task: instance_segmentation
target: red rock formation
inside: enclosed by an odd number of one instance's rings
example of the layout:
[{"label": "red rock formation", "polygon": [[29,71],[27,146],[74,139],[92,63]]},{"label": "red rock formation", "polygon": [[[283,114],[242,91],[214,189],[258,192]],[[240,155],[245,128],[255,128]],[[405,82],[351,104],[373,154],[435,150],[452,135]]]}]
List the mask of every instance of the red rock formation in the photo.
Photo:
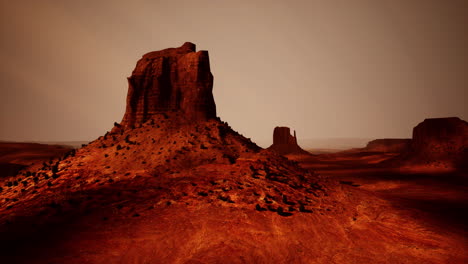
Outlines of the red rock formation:
[{"label": "red rock formation", "polygon": [[384,139],[377,139],[369,142],[365,148],[365,151],[376,152],[404,152],[408,150],[410,146],[411,142],[411,139],[399,139],[388,138]]},{"label": "red rock formation", "polygon": [[[261,149],[215,117],[215,108],[211,91],[212,79],[208,66],[207,53],[195,53],[193,43],[181,47],[148,54],[137,65],[135,72],[129,80],[130,85],[127,110],[120,129],[102,136],[64,158],[54,160],[38,169],[9,178],[6,184],[0,183],[0,256],[3,263],[328,263],[462,263],[463,249],[448,243],[436,244],[442,239],[416,221],[409,220],[380,199],[316,174],[283,157]],[[280,129],[276,142],[294,150],[300,150],[296,138],[289,135],[289,129]]]},{"label": "red rock formation", "polygon": [[468,123],[465,121],[457,117],[453,117],[449,118],[438,118],[426,119],[421,123],[416,126],[413,130],[412,150],[421,153],[431,153],[431,155],[436,155],[462,152],[468,145]]},{"label": "red rock formation", "polygon": [[268,149],[273,151],[281,155],[292,154],[310,154],[301,148],[297,143],[296,131],[293,137],[290,133],[290,127],[275,127],[273,135],[273,143]]},{"label": "red rock formation", "polygon": [[442,162],[446,161],[458,163],[462,162],[467,163],[468,139],[468,123],[465,121],[457,117],[452,117],[448,118],[436,118],[426,119],[421,123],[416,126],[413,130],[413,136],[410,153],[411,159],[427,163],[436,162]]},{"label": "red rock formation", "polygon": [[127,105],[126,112],[121,123],[124,128],[143,123],[159,113],[166,112],[180,112],[188,121],[203,121],[216,117],[216,106],[212,95],[213,77],[210,71],[209,57],[207,51],[195,51],[195,44],[187,42],[180,47],[151,52],[144,55],[137,63],[131,77],[128,78],[129,88],[127,98]]},{"label": "red rock formation", "polygon": [[275,127],[273,137],[273,144],[276,145],[286,144],[287,145],[297,145],[297,142],[296,133],[294,130],[294,135],[293,137],[290,133],[290,128],[288,127]]}]

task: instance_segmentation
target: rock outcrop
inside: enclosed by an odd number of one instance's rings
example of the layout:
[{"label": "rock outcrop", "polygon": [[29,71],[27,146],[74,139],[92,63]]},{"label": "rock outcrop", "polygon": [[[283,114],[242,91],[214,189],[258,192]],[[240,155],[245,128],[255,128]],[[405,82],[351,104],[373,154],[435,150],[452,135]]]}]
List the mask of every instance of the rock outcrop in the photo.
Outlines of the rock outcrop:
[{"label": "rock outcrop", "polygon": [[465,121],[457,117],[451,117],[449,118],[436,118],[426,119],[415,127],[413,130],[413,137],[411,145],[410,155],[411,159],[426,163],[441,162],[447,161],[457,163],[455,164],[467,163],[468,145],[468,123]]},{"label": "rock outcrop", "polygon": [[209,56],[207,51],[200,51],[196,52],[195,44],[187,42],[180,47],[151,52],[144,55],[138,62],[132,74],[128,79],[129,88],[128,91],[126,112],[121,123],[124,128],[129,127],[143,123],[160,113],[171,112],[180,112],[184,119],[190,121],[205,121],[216,116],[216,108],[212,93],[213,81],[213,76],[210,70]]},{"label": "rock outcrop", "polygon": [[373,152],[398,152],[402,153],[403,152],[408,151],[409,148],[411,144],[411,139],[401,139],[387,138],[385,139],[378,139],[370,141],[367,145],[364,150],[366,151]]},{"label": "rock outcrop", "polygon": [[290,127],[275,127],[273,134],[273,143],[268,149],[277,153],[281,155],[292,154],[310,154],[304,150],[298,145],[297,140],[296,133],[294,130],[294,135],[290,134]]},{"label": "rock outcrop", "polygon": [[468,123],[465,121],[457,117],[452,117],[448,118],[436,118],[426,119],[421,123],[416,126],[413,130],[412,151],[419,153],[426,153],[434,155],[458,154],[464,151],[468,145]]},{"label": "rock outcrop", "polygon": [[72,150],[72,147],[67,146],[32,143],[8,142],[0,142],[0,179],[9,176],[15,176],[21,170],[28,167],[31,169],[37,169],[43,162],[47,162],[54,158],[60,157]]}]

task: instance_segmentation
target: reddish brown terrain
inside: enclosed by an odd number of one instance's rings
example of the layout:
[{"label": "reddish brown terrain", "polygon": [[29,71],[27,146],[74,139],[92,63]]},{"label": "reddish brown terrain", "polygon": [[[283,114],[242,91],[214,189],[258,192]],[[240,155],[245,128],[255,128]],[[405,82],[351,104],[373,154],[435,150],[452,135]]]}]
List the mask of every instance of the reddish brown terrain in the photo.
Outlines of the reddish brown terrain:
[{"label": "reddish brown terrain", "polygon": [[43,162],[47,162],[51,159],[62,156],[73,148],[59,145],[52,145],[33,143],[7,142],[0,142],[0,179],[9,176],[15,176],[20,170],[31,166],[35,168],[41,166]]},{"label": "reddish brown terrain", "polygon": [[[389,198],[375,189],[359,187],[340,178],[349,175],[359,175],[374,163],[392,155],[382,154],[379,158],[360,156],[346,158],[294,154],[303,166],[271,151],[262,149],[236,132],[225,122],[216,117],[216,108],[211,94],[212,82],[207,51],[196,52],[194,44],[186,43],[182,47],[149,53],[143,56],[129,80],[127,107],[123,120],[105,135],[78,150],[35,169],[24,170],[17,176],[8,178],[8,182],[0,187],[0,255],[3,263],[463,263],[467,261],[465,232],[460,221],[454,223],[393,198]],[[447,191],[449,201],[458,202],[464,199],[460,189],[449,190],[439,185],[432,188]],[[314,167],[318,173],[305,167]]]},{"label": "reddish brown terrain", "polygon": [[[465,167],[468,163],[467,149],[468,149],[466,122],[457,118],[439,118],[435,119],[427,119],[414,128],[413,139],[379,139],[370,142],[365,148],[312,156],[296,155],[286,155],[291,159],[300,162],[302,167],[313,170],[320,175],[338,180],[340,184],[347,185],[366,192],[386,201],[405,214],[408,219],[416,219],[423,225],[425,230],[429,230],[462,247],[467,247],[467,228],[468,218],[466,214],[468,207],[467,187],[468,171]],[[439,263],[458,263],[449,261]]]}]

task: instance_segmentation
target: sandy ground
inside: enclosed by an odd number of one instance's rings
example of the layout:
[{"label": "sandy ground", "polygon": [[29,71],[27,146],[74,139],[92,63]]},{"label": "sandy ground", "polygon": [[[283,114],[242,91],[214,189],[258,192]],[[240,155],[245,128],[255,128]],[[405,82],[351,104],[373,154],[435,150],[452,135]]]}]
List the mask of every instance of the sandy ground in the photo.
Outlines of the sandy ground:
[{"label": "sandy ground", "polygon": [[466,238],[468,224],[468,184],[468,171],[442,171],[438,169],[434,169],[415,166],[411,168],[407,167],[401,168],[388,166],[381,162],[397,157],[400,153],[362,152],[354,150],[313,156],[295,155],[289,156],[290,159],[298,161],[304,167],[313,170],[322,175],[326,175],[337,180],[342,184],[351,186],[357,189],[368,191],[374,195],[387,201],[400,209],[406,210],[426,224],[430,228],[440,234],[454,233],[461,234]]}]

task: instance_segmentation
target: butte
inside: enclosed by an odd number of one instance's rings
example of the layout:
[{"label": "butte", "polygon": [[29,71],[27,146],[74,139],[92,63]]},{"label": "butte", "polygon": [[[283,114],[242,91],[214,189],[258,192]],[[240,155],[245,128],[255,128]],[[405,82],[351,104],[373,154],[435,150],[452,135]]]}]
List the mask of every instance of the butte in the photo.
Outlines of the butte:
[{"label": "butte", "polygon": [[213,77],[210,71],[208,51],[195,51],[195,44],[186,43],[180,47],[148,53],[139,60],[128,82],[129,86],[125,116],[110,131],[86,146],[45,164],[41,168],[25,171],[7,180],[16,184],[3,185],[0,194],[0,254],[4,263],[370,263],[460,263],[463,259],[460,249],[444,241],[443,237],[426,230],[422,224],[397,211],[383,200],[349,186],[344,186],[300,167],[294,162],[259,147],[233,130],[216,116],[216,108],[212,94]]}]

